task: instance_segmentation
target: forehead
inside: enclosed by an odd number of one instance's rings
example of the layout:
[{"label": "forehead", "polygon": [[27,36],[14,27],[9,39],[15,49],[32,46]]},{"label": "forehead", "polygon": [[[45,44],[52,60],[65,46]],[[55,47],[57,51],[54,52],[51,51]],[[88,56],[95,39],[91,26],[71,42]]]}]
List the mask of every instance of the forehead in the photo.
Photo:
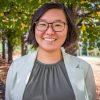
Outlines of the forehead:
[{"label": "forehead", "polygon": [[63,10],[62,9],[58,9],[54,8],[55,9],[50,9],[45,12],[40,18],[40,20],[43,19],[41,20],[52,21],[57,20],[66,21],[66,16]]}]

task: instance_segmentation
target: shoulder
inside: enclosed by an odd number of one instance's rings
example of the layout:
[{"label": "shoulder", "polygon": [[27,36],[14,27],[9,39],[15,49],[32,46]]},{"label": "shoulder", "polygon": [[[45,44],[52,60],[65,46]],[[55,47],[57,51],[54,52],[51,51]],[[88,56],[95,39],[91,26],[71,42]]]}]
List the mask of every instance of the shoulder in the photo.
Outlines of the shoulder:
[{"label": "shoulder", "polygon": [[93,71],[91,65],[82,59],[76,56],[71,55],[66,53],[63,53],[65,62],[69,65],[71,66],[69,67],[75,68],[79,68],[77,69],[83,70],[85,76],[85,78],[87,74],[88,76],[88,73],[93,73]]},{"label": "shoulder", "polygon": [[19,58],[18,58],[13,61],[14,65],[16,62],[17,64],[20,63],[25,63],[27,60],[28,62],[28,60],[32,54],[28,54],[23,56]]},{"label": "shoulder", "polygon": [[92,69],[91,65],[82,59],[76,56],[71,55],[66,53],[62,54],[66,57],[63,57],[67,60],[65,61],[68,61],[71,65],[79,68],[85,71],[86,73],[90,70],[92,70]]},{"label": "shoulder", "polygon": [[15,70],[19,70],[25,68],[25,67],[31,65],[29,64],[33,63],[34,59],[35,61],[36,56],[36,52],[33,52],[33,53],[25,55],[19,58],[18,58],[12,62],[11,66],[9,66]]},{"label": "shoulder", "polygon": [[84,60],[76,56],[71,55],[67,53],[64,53],[65,58],[70,60],[72,62],[77,62],[79,64],[84,65],[88,65],[86,66],[91,65]]},{"label": "shoulder", "polygon": [[36,57],[37,51],[32,52],[34,53],[30,53],[19,58],[13,61],[15,63],[21,63],[19,62],[23,63],[27,63],[27,62],[31,60],[29,59],[34,59],[32,58]]}]

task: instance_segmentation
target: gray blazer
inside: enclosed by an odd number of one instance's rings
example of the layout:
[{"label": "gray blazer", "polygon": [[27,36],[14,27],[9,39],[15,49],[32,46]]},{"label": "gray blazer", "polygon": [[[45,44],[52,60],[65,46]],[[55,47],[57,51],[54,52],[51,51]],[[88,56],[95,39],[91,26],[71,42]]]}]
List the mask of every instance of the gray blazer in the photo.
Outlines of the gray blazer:
[{"label": "gray blazer", "polygon": [[[69,78],[73,88],[75,94],[76,100],[96,100],[96,91],[94,78],[92,69],[90,65],[84,61],[78,58],[68,54],[64,52],[62,52],[66,69],[68,73]],[[12,63],[8,72],[6,83],[6,90],[5,97],[6,99],[4,100],[22,100],[24,91],[27,83],[29,79],[34,63],[35,60],[37,55],[37,51],[33,52],[35,53],[29,54],[20,58],[16,60]]]}]

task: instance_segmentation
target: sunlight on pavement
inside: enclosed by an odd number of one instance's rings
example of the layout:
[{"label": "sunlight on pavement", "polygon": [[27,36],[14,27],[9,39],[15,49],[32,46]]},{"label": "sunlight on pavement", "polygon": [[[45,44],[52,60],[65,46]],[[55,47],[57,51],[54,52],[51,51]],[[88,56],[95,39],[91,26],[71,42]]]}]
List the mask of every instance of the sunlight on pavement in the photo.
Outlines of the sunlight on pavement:
[{"label": "sunlight on pavement", "polygon": [[100,100],[100,58],[92,57],[82,56],[80,57],[80,56],[78,57],[82,59],[89,63],[92,67],[93,71],[96,84],[96,88],[97,96],[97,100]]}]

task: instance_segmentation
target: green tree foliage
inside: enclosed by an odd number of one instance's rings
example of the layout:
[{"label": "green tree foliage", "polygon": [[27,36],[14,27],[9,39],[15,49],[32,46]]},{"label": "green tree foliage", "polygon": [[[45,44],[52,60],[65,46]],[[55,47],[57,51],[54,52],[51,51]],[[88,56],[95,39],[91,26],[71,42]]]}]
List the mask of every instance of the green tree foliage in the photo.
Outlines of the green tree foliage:
[{"label": "green tree foliage", "polygon": [[[78,26],[79,32],[79,36],[82,32],[80,40],[84,42],[85,41],[89,40],[90,42],[90,44],[94,44],[92,43],[98,41],[98,37],[100,37],[100,4],[99,0],[0,0],[0,35],[1,33],[0,37],[3,34],[5,34],[6,38],[14,45],[16,44],[16,45],[20,43],[20,37],[24,35],[28,30],[30,26],[31,18],[32,15],[36,9],[44,3],[47,2],[61,2],[65,4],[73,11],[73,15],[77,26]],[[94,46],[93,45],[89,45],[92,46]]]}]

